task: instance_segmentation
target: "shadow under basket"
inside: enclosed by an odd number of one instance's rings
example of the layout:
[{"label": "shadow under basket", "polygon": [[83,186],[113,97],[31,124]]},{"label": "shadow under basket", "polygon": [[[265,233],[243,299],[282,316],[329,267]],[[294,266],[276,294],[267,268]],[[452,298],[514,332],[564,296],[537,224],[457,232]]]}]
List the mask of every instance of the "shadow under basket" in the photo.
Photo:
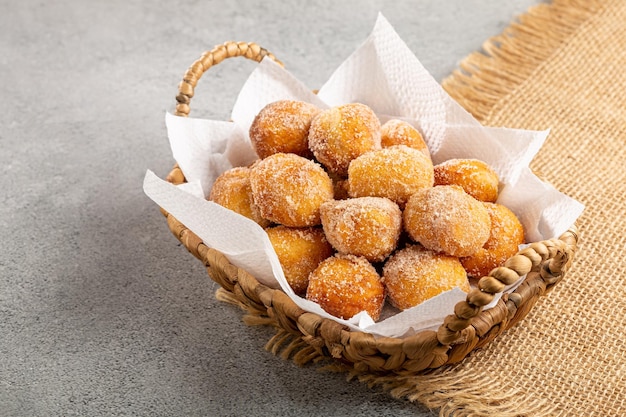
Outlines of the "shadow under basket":
[{"label": "shadow under basket", "polygon": [[[458,302],[437,330],[424,330],[406,338],[379,337],[364,332],[354,331],[337,322],[301,309],[282,291],[259,283],[252,275],[230,263],[222,253],[206,246],[199,237],[168,213],[162,210],[171,231],[182,244],[206,266],[209,275],[220,287],[217,298],[236,304],[248,312],[247,321],[275,326],[277,334],[267,347],[275,353],[281,352],[301,364],[321,358],[334,359],[359,371],[389,374],[414,374],[460,361],[473,351],[485,345],[524,318],[534,306],[538,298],[549,292],[563,277],[571,265],[578,242],[578,234],[575,225],[558,238],[532,243],[478,281],[478,287],[471,290],[464,301]],[[178,87],[176,115],[186,117],[190,110],[189,104],[198,81],[208,69],[230,57],[243,57],[260,62],[265,56],[276,61],[273,54],[253,43],[228,42],[204,53],[189,67]],[[503,295],[493,309],[483,310],[505,286],[516,282],[524,276],[523,282],[514,292]],[[174,167],[167,177],[168,182],[178,185],[186,181],[178,165]]]}]

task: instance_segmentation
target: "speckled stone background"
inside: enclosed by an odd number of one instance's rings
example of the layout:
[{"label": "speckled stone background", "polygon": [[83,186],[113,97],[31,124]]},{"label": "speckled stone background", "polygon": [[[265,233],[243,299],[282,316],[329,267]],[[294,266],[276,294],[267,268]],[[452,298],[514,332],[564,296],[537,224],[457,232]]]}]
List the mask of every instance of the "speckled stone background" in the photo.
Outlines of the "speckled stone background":
[{"label": "speckled stone background", "polygon": [[[328,1],[217,1],[61,0],[52,2],[0,0],[0,329],[0,416],[429,416],[434,414],[416,404],[396,400],[356,382],[347,382],[344,375],[321,373],[275,357],[262,349],[272,330],[243,325],[239,309],[214,300],[215,284],[209,280],[202,265],[182,248],[170,233],[157,207],[142,193],[142,180],[147,168],[164,177],[173,164],[164,126],[164,112],[173,109],[176,87],[185,70],[203,51],[227,40],[254,41],[271,50],[295,76],[314,89],[320,87],[332,72],[369,34],[380,11],[438,81],[448,75],[462,59],[537,1],[460,0]],[[192,103],[192,116],[226,119],[243,82],[255,65],[242,59],[223,62],[203,78]]]}]

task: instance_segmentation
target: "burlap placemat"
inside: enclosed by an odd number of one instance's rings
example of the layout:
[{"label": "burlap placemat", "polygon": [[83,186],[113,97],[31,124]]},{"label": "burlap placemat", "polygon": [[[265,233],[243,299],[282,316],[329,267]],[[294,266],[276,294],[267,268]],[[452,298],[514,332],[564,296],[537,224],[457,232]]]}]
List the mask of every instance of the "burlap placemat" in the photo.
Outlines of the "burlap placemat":
[{"label": "burlap placemat", "polygon": [[443,82],[445,89],[485,125],[535,129],[552,129],[547,142],[533,162],[532,168],[559,189],[585,204],[586,209],[579,223],[581,244],[572,268],[564,280],[548,296],[541,299],[525,320],[458,365],[426,376],[404,381],[393,381],[360,375],[362,380],[387,388],[395,396],[415,399],[440,410],[440,415],[469,416],[626,416],[626,337],[626,284],[623,252],[626,242],[623,232],[626,226],[626,0],[556,0],[532,8],[501,35],[487,42],[483,51],[467,57],[458,71]]}]

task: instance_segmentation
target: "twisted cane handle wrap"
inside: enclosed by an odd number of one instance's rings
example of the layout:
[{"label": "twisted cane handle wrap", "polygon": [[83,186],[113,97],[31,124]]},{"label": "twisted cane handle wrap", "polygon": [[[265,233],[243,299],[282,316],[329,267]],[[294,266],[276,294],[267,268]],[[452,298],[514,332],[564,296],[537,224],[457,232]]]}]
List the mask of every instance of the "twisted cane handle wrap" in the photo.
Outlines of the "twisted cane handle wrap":
[{"label": "twisted cane handle wrap", "polygon": [[[463,332],[472,324],[472,320],[482,311],[483,307],[492,302],[496,294],[502,292],[506,286],[516,283],[520,278],[533,272],[538,275],[544,281],[546,286],[555,284],[563,275],[570,263],[579,237],[574,226],[558,239],[554,239],[533,243],[526,248],[507,260],[504,265],[491,271],[488,276],[482,277],[478,283],[478,287],[470,290],[466,299],[455,306],[454,314],[447,316],[437,332],[437,338],[442,345],[451,345],[462,342],[464,338]],[[521,300],[519,294],[514,293],[508,297],[518,307]]]},{"label": "twisted cane handle wrap", "polygon": [[220,63],[226,59],[236,57],[242,57],[259,62],[266,56],[282,65],[273,54],[255,43],[251,43],[229,41],[215,47],[211,50],[204,53],[188,68],[178,86],[178,94],[176,98],[177,103],[174,115],[188,117],[190,110],[190,101],[194,94],[194,90],[199,80],[205,72],[209,70],[211,67]]}]

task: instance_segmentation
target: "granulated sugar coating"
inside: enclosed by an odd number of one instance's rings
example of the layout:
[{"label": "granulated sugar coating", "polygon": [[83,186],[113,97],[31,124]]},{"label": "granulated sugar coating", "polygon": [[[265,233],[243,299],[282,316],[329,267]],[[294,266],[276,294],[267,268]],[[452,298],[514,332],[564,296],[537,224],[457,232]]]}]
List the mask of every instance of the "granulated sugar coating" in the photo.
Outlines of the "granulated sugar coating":
[{"label": "granulated sugar coating", "polygon": [[376,270],[365,258],[352,255],[338,254],[323,261],[310,275],[306,298],[319,304],[326,312],[339,318],[348,319],[362,311],[366,311],[374,321],[378,320],[385,301],[385,289]]},{"label": "granulated sugar coating", "polygon": [[[456,286],[469,292],[468,275],[479,277],[502,263],[516,252],[524,231],[511,211],[490,202],[497,198],[499,180],[495,172],[484,162],[473,159],[455,159],[433,166],[428,147],[419,131],[405,120],[392,119],[382,125],[372,109],[360,103],[351,103],[323,110],[304,102],[284,100],[268,104],[255,118],[250,129],[252,143],[261,158],[249,168],[231,169],[228,197],[244,208],[231,204],[237,212],[255,210],[257,221],[265,227],[289,284],[295,293],[317,303],[332,316],[348,319],[365,310],[375,321],[379,320],[388,290],[392,308],[407,309]],[[219,179],[211,193],[217,194],[221,188]],[[375,265],[382,268],[385,279],[381,279]],[[278,225],[268,228],[270,222]]]},{"label": "granulated sugar coating", "polygon": [[434,179],[435,185],[459,185],[469,194],[481,201],[490,202],[494,202],[498,199],[499,183],[499,179],[497,174],[489,165],[482,161],[475,159],[451,159],[435,166],[434,169]]},{"label": "granulated sugar coating", "polygon": [[406,205],[403,215],[405,229],[413,240],[420,243],[428,249],[454,256],[469,256],[477,252],[486,242],[490,235],[491,223],[490,217],[483,203],[475,199],[465,192],[458,186],[438,186],[422,190],[412,195]]},{"label": "granulated sugar coating", "polygon": [[491,270],[501,265],[509,258],[516,254],[519,249],[519,245],[523,244],[525,240],[523,226],[513,212],[503,205],[492,203],[483,203],[489,214],[491,221],[490,235],[486,243],[477,252],[470,256],[459,258],[462,264],[470,276],[477,278],[488,275]]},{"label": "granulated sugar coating", "polygon": [[349,193],[353,197],[375,196],[384,197],[396,202],[402,209],[411,195],[419,190],[432,187],[434,182],[433,166],[430,158],[420,151],[404,145],[397,145],[367,153],[357,158],[350,164],[348,172]]},{"label": "granulated sugar coating", "polygon": [[417,129],[407,122],[399,119],[390,119],[381,126],[381,146],[384,148],[396,145],[404,145],[421,151],[430,158],[430,152],[421,134]]},{"label": "granulated sugar coating", "polygon": [[250,126],[249,134],[252,144],[258,156],[262,159],[276,153],[294,153],[304,157],[311,158],[312,154],[308,146],[308,134],[312,119],[321,110],[314,105],[305,102],[290,100],[281,100],[267,104],[257,115]]},{"label": "granulated sugar coating", "polygon": [[322,203],[333,199],[333,185],[330,178],[320,165],[312,161],[294,154],[279,153],[270,156],[256,163],[251,169],[250,177],[253,199],[263,217],[273,222],[292,227],[302,227],[320,225],[319,209]]},{"label": "granulated sugar coating", "polygon": [[250,180],[250,169],[246,167],[236,167],[222,173],[216,180],[211,189],[209,196],[209,200],[231,210],[256,222],[262,227],[270,226],[270,222],[262,217],[258,207],[253,201]]},{"label": "granulated sugar coating", "polygon": [[388,199],[379,197],[362,197],[338,201],[330,201],[323,204],[320,209],[322,225],[328,240],[338,252],[362,256],[372,262],[379,262],[387,258],[396,247],[402,228],[402,214],[397,204]]},{"label": "granulated sugar coating", "polygon": [[330,172],[342,176],[347,175],[348,166],[352,160],[365,153],[380,148],[380,123],[376,115],[368,106],[358,103],[351,103],[324,110],[313,118],[309,131],[309,146],[315,157]]},{"label": "granulated sugar coating", "polygon": [[306,293],[310,273],[317,268],[320,262],[334,254],[334,250],[327,240],[323,231],[320,227],[297,228],[292,228],[281,225],[266,229],[267,234],[278,257],[287,281],[296,294],[304,296]]},{"label": "granulated sugar coating", "polygon": [[470,290],[469,282],[463,267],[456,257],[445,255],[428,250],[419,245],[410,245],[392,255],[383,268],[383,282],[387,290],[388,298],[391,304],[402,310],[415,306],[441,293],[457,287],[466,292]]}]

